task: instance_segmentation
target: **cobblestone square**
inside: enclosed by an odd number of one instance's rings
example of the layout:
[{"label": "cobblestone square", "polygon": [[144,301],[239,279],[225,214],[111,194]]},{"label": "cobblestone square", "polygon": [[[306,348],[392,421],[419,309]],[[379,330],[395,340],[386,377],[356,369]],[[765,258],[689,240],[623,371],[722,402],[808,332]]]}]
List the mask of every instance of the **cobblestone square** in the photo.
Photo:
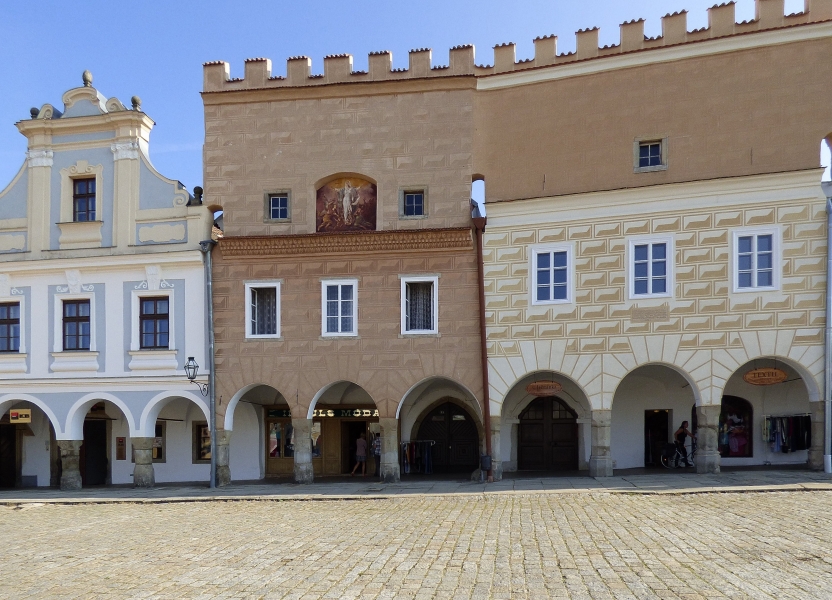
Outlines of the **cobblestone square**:
[{"label": "cobblestone square", "polygon": [[0,507],[3,544],[0,554],[0,596],[10,598],[648,598],[679,599],[708,598],[832,598],[832,493],[827,491],[784,492],[657,495],[602,493],[557,494],[553,493],[476,494],[377,499],[305,501],[229,501],[68,505],[32,503]]}]

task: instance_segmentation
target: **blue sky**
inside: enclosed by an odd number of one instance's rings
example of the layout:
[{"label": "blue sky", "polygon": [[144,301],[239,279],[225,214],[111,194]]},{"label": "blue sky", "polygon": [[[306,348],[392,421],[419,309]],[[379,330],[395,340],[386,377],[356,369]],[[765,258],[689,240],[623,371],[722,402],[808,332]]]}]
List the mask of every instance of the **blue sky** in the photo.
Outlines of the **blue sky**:
[{"label": "blue sky", "polygon": [[[687,8],[689,29],[707,25],[707,10],[716,0],[490,0],[350,1],[318,0],[156,1],[118,3],[90,0],[75,2],[44,0],[36,4],[6,0],[0,10],[0,64],[5,65],[0,103],[0,190],[10,181],[23,162],[26,145],[13,123],[28,118],[30,107],[51,103],[60,109],[63,91],[81,85],[81,73],[87,68],[94,74],[94,86],[107,97],[117,96],[128,107],[132,95],[141,96],[143,110],[158,123],[151,136],[151,160],[164,175],[180,180],[190,188],[201,183],[202,106],[200,96],[203,61],[224,60],[231,64],[232,76],[242,76],[244,58],[261,56],[272,59],[274,74],[284,74],[286,57],[306,54],[313,60],[313,72],[322,72],[324,54],[352,53],[355,69],[366,68],[368,51],[392,50],[395,67],[406,67],[409,48],[432,47],[434,64],[447,64],[449,47],[465,43],[475,43],[478,63],[491,63],[494,44],[516,41],[518,58],[533,57],[533,37],[558,34],[560,52],[574,50],[576,30],[599,25],[601,44],[618,43],[619,23],[635,18],[645,18],[647,35],[660,34],[661,15]],[[754,0],[738,0],[737,20],[754,18]],[[787,13],[802,10],[804,0],[786,0]]]}]

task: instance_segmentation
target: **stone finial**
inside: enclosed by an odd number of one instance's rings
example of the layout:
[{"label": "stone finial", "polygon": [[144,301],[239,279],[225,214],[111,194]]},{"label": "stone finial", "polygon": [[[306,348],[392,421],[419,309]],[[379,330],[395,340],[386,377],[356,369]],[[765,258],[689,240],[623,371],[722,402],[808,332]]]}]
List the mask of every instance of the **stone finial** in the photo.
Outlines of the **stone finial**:
[{"label": "stone finial", "polygon": [[194,200],[192,205],[202,205],[203,199],[202,201],[204,191],[201,186],[195,186],[193,190],[194,194]]},{"label": "stone finial", "polygon": [[92,87],[92,83],[93,79],[92,73],[88,70],[85,70],[82,75],[82,80],[85,88],[86,87]]},{"label": "stone finial", "polygon": [[40,111],[37,107],[34,107],[30,108],[30,115],[32,119],[37,119],[38,115]]},{"label": "stone finial", "polygon": [[134,95],[131,99],[132,107],[134,111],[140,111],[141,109],[141,98],[138,96]]}]

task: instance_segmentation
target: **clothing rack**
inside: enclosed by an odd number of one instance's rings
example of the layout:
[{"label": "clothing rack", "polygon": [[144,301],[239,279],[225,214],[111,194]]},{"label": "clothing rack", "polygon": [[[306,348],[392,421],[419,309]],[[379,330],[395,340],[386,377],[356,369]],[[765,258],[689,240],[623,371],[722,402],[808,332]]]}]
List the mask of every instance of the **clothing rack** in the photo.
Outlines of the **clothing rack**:
[{"label": "clothing rack", "polygon": [[764,444],[768,444],[771,452],[776,453],[788,453],[796,451],[807,450],[811,448],[811,430],[812,426],[810,413],[802,413],[777,416],[763,415],[763,436]]},{"label": "clothing rack", "polygon": [[433,474],[433,454],[432,447],[437,443],[433,440],[411,440],[400,442],[400,473],[405,474],[416,473]]},{"label": "clothing rack", "polygon": [[771,418],[781,418],[794,417],[811,416],[811,413],[788,413],[790,414],[778,415],[762,415],[762,419]]}]

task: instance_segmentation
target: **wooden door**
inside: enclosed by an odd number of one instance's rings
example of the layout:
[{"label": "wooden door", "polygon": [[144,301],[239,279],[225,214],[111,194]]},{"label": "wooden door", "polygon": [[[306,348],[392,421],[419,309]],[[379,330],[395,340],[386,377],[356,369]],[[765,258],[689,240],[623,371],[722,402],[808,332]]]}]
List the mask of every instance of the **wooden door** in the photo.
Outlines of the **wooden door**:
[{"label": "wooden door", "polygon": [[17,442],[16,425],[12,424],[4,424],[0,426],[0,488],[9,488],[14,487],[16,483],[17,465]]},{"label": "wooden door", "polygon": [[425,418],[419,428],[418,440],[431,440],[435,442],[432,448],[433,471],[437,473],[451,473],[472,471],[478,467],[479,459],[479,441],[477,429],[472,416],[464,408],[449,402],[441,405],[432,410]]},{"label": "wooden door", "polygon": [[88,419],[84,421],[83,433],[84,437],[80,457],[82,481],[83,486],[102,485],[107,483],[108,468],[107,449],[107,421],[100,419]]},{"label": "wooden door", "polygon": [[518,432],[518,470],[570,471],[578,469],[578,439],[577,416],[561,399],[554,397],[535,398],[521,414]]}]

